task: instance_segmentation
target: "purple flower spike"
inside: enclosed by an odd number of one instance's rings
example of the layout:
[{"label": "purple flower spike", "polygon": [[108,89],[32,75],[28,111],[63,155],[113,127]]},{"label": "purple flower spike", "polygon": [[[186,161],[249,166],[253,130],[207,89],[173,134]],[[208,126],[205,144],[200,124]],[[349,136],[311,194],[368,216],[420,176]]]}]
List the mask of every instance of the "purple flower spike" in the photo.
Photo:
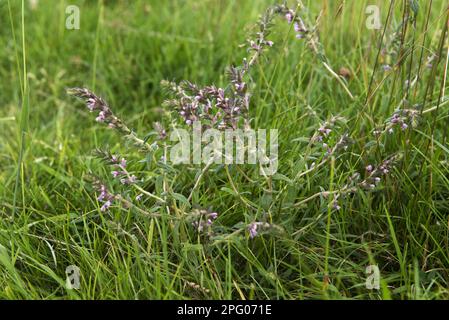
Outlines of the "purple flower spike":
[{"label": "purple flower spike", "polygon": [[104,122],[106,118],[105,112],[103,111],[101,111],[96,119],[97,122]]},{"label": "purple flower spike", "polygon": [[294,25],[294,29],[296,33],[297,31],[297,33],[301,32],[301,29],[298,22],[295,22]]},{"label": "purple flower spike", "polygon": [[113,176],[115,178],[120,175],[120,172],[118,171],[112,171],[111,173]]},{"label": "purple flower spike", "polygon": [[294,13],[291,10],[285,14],[285,17],[289,24],[290,23],[294,20],[293,19]]},{"label": "purple flower spike", "polygon": [[102,194],[101,192],[97,199],[98,201],[102,201],[105,197],[105,193],[102,192]]},{"label": "purple flower spike", "polygon": [[137,177],[134,175],[133,175],[128,178],[124,178],[120,179],[121,184],[125,185],[129,184],[133,184],[137,182]]},{"label": "purple flower spike", "polygon": [[99,200],[97,201],[103,202],[103,204],[101,208],[99,209],[103,212],[107,211],[110,206],[111,206],[114,199],[114,195],[109,193],[105,185],[101,184],[96,186],[96,190],[100,192],[100,194],[97,199]]},{"label": "purple flower spike", "polygon": [[325,135],[323,136],[328,136],[332,130],[323,126],[324,127],[321,127],[317,130],[321,133]]},{"label": "purple flower spike", "polygon": [[258,229],[258,224],[255,222],[254,222],[249,225],[248,229],[250,236],[251,239],[255,238],[258,234],[257,227]]},{"label": "purple flower spike", "polygon": [[95,110],[96,106],[96,102],[93,98],[89,98],[91,99],[88,99],[86,104],[88,109],[92,112]]},{"label": "purple flower spike", "polygon": [[218,213],[214,212],[212,212],[209,216],[210,218],[214,220],[217,219],[218,215]]},{"label": "purple flower spike", "polygon": [[399,122],[400,120],[400,119],[398,114],[394,114],[391,120],[389,121],[394,124],[395,124]]},{"label": "purple flower spike", "polygon": [[98,201],[102,201],[107,198],[109,197],[109,195],[105,186],[103,185],[101,185],[100,188],[100,194],[98,198]]},{"label": "purple flower spike", "polygon": [[103,212],[107,211],[112,204],[110,200],[109,200],[107,201],[106,201],[100,209]]},{"label": "purple flower spike", "polygon": [[337,210],[337,211],[341,209],[341,208],[338,203],[339,202],[335,200],[333,203],[333,206],[332,204],[333,209]]}]

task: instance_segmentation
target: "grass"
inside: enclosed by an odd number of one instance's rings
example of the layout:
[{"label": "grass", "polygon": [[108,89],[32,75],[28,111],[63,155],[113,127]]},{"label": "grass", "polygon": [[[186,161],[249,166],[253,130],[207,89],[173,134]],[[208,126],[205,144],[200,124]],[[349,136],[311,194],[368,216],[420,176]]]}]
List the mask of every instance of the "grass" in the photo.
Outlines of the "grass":
[{"label": "grass", "polygon": [[[252,70],[253,87],[250,113],[253,127],[279,129],[279,170],[273,177],[260,176],[258,168],[250,165],[211,166],[195,190],[191,191],[204,166],[162,166],[136,151],[116,133],[97,124],[89,112],[66,93],[66,87],[87,86],[105,98],[117,114],[142,137],[151,132],[153,121],[167,122],[168,113],[161,104],[167,97],[160,84],[161,80],[189,80],[195,83],[225,85],[227,65],[238,64],[247,53],[241,46],[258,17],[271,1],[138,1],[59,1],[41,0],[33,10],[28,1],[0,0],[0,38],[3,45],[0,55],[0,299],[449,299],[449,168],[447,72],[447,4],[444,0],[421,1],[415,26],[402,23],[410,1],[375,1],[381,9],[382,30],[367,30],[365,8],[369,1],[305,1],[312,21],[323,9],[319,25],[320,39],[330,65],[337,73],[342,66],[351,72],[349,80],[337,79],[279,17],[270,36],[275,44]],[[102,211],[87,177],[95,173],[114,186],[108,168],[91,153],[95,148],[108,148],[111,152],[125,154],[134,173],[145,179],[143,188],[159,196],[171,195],[169,209],[149,198],[141,205],[147,215],[134,208],[115,206],[107,213]],[[400,158],[386,179],[372,191],[357,190],[355,194],[339,199],[340,210],[331,209],[332,196],[325,194],[342,188],[356,171],[364,175],[366,164],[378,164],[393,154]],[[345,118],[333,130],[330,144],[346,132],[353,142],[348,149],[313,169],[323,158],[323,150],[309,141],[318,128],[333,116]],[[384,124],[405,97],[411,105],[421,105],[419,125],[377,138],[371,132]],[[219,213],[212,239],[199,235],[182,218],[191,213],[190,205],[212,209]],[[80,6],[81,30],[65,29],[65,7],[71,3]],[[278,227],[251,240],[244,227],[255,220],[264,220]],[[81,288],[72,291],[65,287],[66,269],[71,264],[81,269]],[[366,266],[378,265],[381,277],[380,290],[366,289]],[[382,49],[390,49],[392,30],[398,30],[395,56],[385,55]],[[426,67],[426,59],[434,52],[439,56],[431,68]],[[409,91],[403,83],[420,75]],[[391,71],[383,72],[383,64],[394,66]],[[354,97],[350,98],[341,81]]]}]

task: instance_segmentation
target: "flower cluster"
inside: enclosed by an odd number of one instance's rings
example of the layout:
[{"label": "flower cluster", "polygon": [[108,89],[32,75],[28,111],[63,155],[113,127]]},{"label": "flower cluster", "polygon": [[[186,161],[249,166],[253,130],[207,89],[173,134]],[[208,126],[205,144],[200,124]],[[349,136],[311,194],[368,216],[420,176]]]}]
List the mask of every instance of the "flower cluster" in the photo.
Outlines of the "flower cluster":
[{"label": "flower cluster", "polygon": [[323,139],[323,137],[327,137],[332,131],[332,129],[328,128],[327,125],[323,125],[317,130],[319,134],[316,138],[318,141],[322,141]]},{"label": "flower cluster", "polygon": [[382,178],[387,176],[390,172],[396,158],[394,157],[390,157],[382,162],[379,166],[374,166],[370,164],[365,167],[366,174],[366,178],[357,185],[363,189],[373,189],[381,182]]},{"label": "flower cluster", "polygon": [[244,116],[245,121],[245,125],[249,125],[247,122],[249,109],[250,95],[247,90],[248,86],[244,79],[243,80],[245,69],[243,68],[238,68],[234,66],[230,67],[228,72],[230,81],[232,85],[232,99],[235,105],[234,111],[239,113]]},{"label": "flower cluster", "polygon": [[266,222],[259,222],[255,221],[248,225],[248,231],[251,239],[255,238],[259,233],[261,229],[264,230],[264,229],[268,229],[272,227],[272,225]]},{"label": "flower cluster", "polygon": [[108,191],[107,187],[103,184],[102,184],[98,182],[93,184],[96,191],[100,193],[97,199],[99,201],[103,203],[100,209],[103,212],[108,211],[109,207],[112,205],[114,200],[115,200],[115,196]]},{"label": "flower cluster", "polygon": [[348,134],[343,134],[336,142],[332,142],[331,134],[333,130],[336,126],[337,122],[345,122],[346,120],[341,117],[332,117],[331,119],[324,123],[319,127],[311,138],[311,143],[320,143],[326,151],[325,157],[327,157],[342,149],[346,150],[350,143],[350,139]]},{"label": "flower cluster", "polygon": [[352,142],[348,134],[346,133],[342,135],[341,135],[339,139],[332,149],[332,153],[343,149],[343,150],[347,151],[348,147]]},{"label": "flower cluster", "polygon": [[296,16],[294,11],[290,9],[286,8],[285,7],[286,12],[285,17],[289,24],[293,23],[295,32],[296,32],[296,37],[297,39],[301,39],[305,38],[309,31],[304,22],[301,18],[300,16]]},{"label": "flower cluster", "polygon": [[138,180],[136,176],[131,174],[127,171],[127,160],[124,158],[117,155],[113,155],[106,151],[99,149],[95,150],[95,155],[102,159],[106,163],[114,168],[114,170],[110,172],[114,178],[119,180],[121,184],[126,185],[130,185],[136,183]]},{"label": "flower cluster", "polygon": [[210,212],[206,210],[196,210],[192,215],[195,219],[192,223],[196,231],[200,233],[211,227],[213,223],[217,218],[219,213],[215,212]]},{"label": "flower cluster", "polygon": [[130,175],[126,169],[127,161],[123,158],[119,161],[117,157],[113,156],[115,161],[113,164],[116,168],[116,170],[113,170],[111,173],[113,177],[119,179],[120,183],[124,185],[126,185],[133,184],[137,182],[137,177],[134,175]]},{"label": "flower cluster", "polygon": [[86,105],[90,112],[98,112],[98,116],[96,117],[96,121],[98,122],[107,124],[110,128],[115,128],[120,125],[120,120],[114,115],[106,102],[100,97],[96,95],[87,89],[85,88],[73,88],[68,90],[69,94],[71,94],[85,101]]},{"label": "flower cluster", "polygon": [[337,122],[344,122],[345,120],[344,118],[340,117],[334,116],[324,123],[317,129],[316,133],[312,136],[311,141],[314,142],[322,142],[326,140],[329,136],[332,131],[332,129],[336,126]]},{"label": "flower cluster", "polygon": [[245,58],[241,66],[232,66],[228,68],[229,85],[223,88],[212,85],[201,87],[188,81],[183,81],[178,84],[173,82],[163,81],[161,83],[175,98],[165,101],[164,106],[175,109],[185,124],[190,126],[196,121],[201,121],[205,127],[210,127],[222,130],[230,128],[236,129],[242,119],[245,127],[249,126],[248,113],[249,109],[250,95],[248,92],[248,84],[245,82],[244,77],[262,54],[265,49],[273,46],[273,42],[267,39],[271,27],[274,14],[274,9],[270,7],[259,20],[259,30],[255,33],[255,37],[248,40],[248,47],[249,57]]},{"label": "flower cluster", "polygon": [[389,121],[393,128],[394,126],[399,127],[403,130],[406,130],[409,126],[410,125],[414,126],[416,125],[416,121],[419,116],[419,111],[415,109],[402,109],[397,111],[392,115],[392,116]]},{"label": "flower cluster", "polygon": [[[327,59],[322,44],[320,43],[318,35],[316,31],[317,30],[316,25],[314,26],[309,22],[305,20],[305,16],[301,17],[298,12],[291,9],[285,4],[277,5],[275,7],[275,12],[282,16],[286,19],[289,24],[293,24],[295,35],[297,39],[305,39],[309,47],[314,54],[323,62],[327,61]],[[318,25],[319,16],[316,23]],[[302,9],[306,9],[302,6],[301,4]]]},{"label": "flower cluster", "polygon": [[397,109],[390,118],[388,118],[385,126],[383,130],[379,130],[377,129],[373,131],[374,135],[378,136],[384,132],[388,132],[390,134],[394,133],[394,129],[397,128],[404,131],[410,127],[416,127],[418,123],[418,119],[420,115],[419,109]]},{"label": "flower cluster", "polygon": [[383,71],[387,72],[392,70],[392,68],[389,64],[386,64],[382,65],[382,67]]},{"label": "flower cluster", "polygon": [[163,140],[167,138],[167,133],[165,129],[161,124],[160,122],[155,122],[153,125],[154,129],[157,133],[160,140]]},{"label": "flower cluster", "polygon": [[137,201],[141,201],[143,197],[143,194],[141,193],[139,194],[135,197],[136,202]]},{"label": "flower cluster", "polygon": [[[395,113],[390,120],[390,123],[394,125],[399,125],[402,130],[406,130],[408,127],[407,123],[402,119],[398,113]],[[393,130],[392,128],[389,130]]]},{"label": "flower cluster", "polygon": [[247,40],[248,44],[248,51],[252,53],[251,57],[249,59],[249,63],[245,58],[243,66],[244,72],[247,72],[250,67],[254,64],[261,55],[266,48],[273,46],[274,42],[266,39],[270,33],[275,12],[275,8],[270,7],[266,10],[265,14],[260,17],[259,22],[259,30],[255,34],[255,38]]},{"label": "flower cluster", "polygon": [[162,85],[169,89],[176,98],[165,102],[165,105],[176,109],[178,113],[185,123],[190,126],[196,121],[201,121],[206,126],[221,129],[232,128],[236,128],[239,120],[242,113],[248,109],[249,98],[242,99],[241,93],[246,90],[245,83],[236,83],[239,88],[235,90],[240,94],[227,96],[224,89],[212,85],[201,88],[190,82],[186,81],[182,81],[179,85],[175,83],[163,81]]},{"label": "flower cluster", "polygon": [[285,9],[286,13],[285,14],[285,19],[289,22],[287,23],[292,23],[294,19],[295,15],[294,11],[290,9],[286,8]]},{"label": "flower cluster", "polygon": [[[390,174],[393,167],[398,160],[400,155],[396,154],[384,160],[377,166],[369,164],[365,167],[365,177],[361,182],[361,174],[358,172],[354,173],[350,178],[349,176],[349,182],[343,187],[334,193],[334,197],[331,205],[334,210],[340,210],[341,208],[338,201],[340,197],[345,199],[347,195],[355,193],[358,189],[367,190],[372,190],[376,188],[382,180]],[[329,192],[320,193],[325,196],[327,196],[331,193]]]},{"label": "flower cluster", "polygon": [[126,126],[126,125],[121,119],[114,115],[108,104],[100,97],[96,95],[88,89],[84,88],[72,88],[67,90],[67,93],[76,97],[84,101],[86,105],[90,112],[98,112],[96,119],[96,121],[102,123],[106,124],[110,128],[115,129],[125,136],[126,139],[130,141],[135,145],[143,150],[150,150],[153,148],[144,141],[138,138],[134,132]]},{"label": "flower cluster", "polygon": [[337,194],[334,198],[333,202],[332,203],[332,209],[337,210],[337,211],[341,209],[341,208],[338,201],[339,195]]}]

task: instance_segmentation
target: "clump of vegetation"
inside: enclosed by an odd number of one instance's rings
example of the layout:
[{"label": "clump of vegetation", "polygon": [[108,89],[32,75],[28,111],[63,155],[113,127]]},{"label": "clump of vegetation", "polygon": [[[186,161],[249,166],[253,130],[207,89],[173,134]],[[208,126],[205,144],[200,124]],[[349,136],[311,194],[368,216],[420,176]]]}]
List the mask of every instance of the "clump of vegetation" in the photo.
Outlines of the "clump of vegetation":
[{"label": "clump of vegetation", "polygon": [[[5,51],[18,66],[16,78],[4,87],[10,98],[1,100],[7,107],[21,95],[20,121],[15,122],[17,111],[0,112],[0,126],[11,123],[5,130],[5,143],[0,146],[5,165],[1,164],[0,243],[0,267],[0,298],[51,298],[57,296],[73,298],[290,299],[306,298],[441,299],[448,298],[448,165],[446,97],[448,13],[443,0],[419,4],[415,0],[381,5],[382,30],[366,29],[363,3],[313,2],[308,9],[300,0],[267,6],[254,27],[247,26],[253,5],[240,4],[237,12],[231,3],[216,12],[203,3],[167,10],[163,4],[132,5],[123,12],[135,13],[136,24],[122,24],[123,4],[85,4],[87,25],[75,33],[49,37],[59,45],[66,36],[72,40],[50,70],[48,52],[26,51],[17,40],[17,17],[25,17],[26,9],[8,3],[12,37]],[[279,170],[273,175],[261,174],[257,164],[173,164],[168,157],[175,143],[171,137],[179,127],[190,132],[198,121],[202,130],[242,130],[274,128],[279,129]],[[80,290],[69,290],[64,286],[66,266],[78,265],[82,275]],[[380,291],[366,288],[366,269],[371,264],[380,268]],[[38,36],[42,26],[31,21],[27,29],[22,25],[22,38]],[[67,93],[80,99],[87,108],[80,108],[58,94],[67,88]],[[150,36],[141,30],[160,30],[152,25],[162,22],[173,26]],[[94,48],[76,50],[80,43],[95,34]],[[206,25],[194,16],[209,13],[216,25]],[[146,18],[156,10],[161,13],[153,23]],[[43,66],[27,70],[27,59]],[[146,37],[154,38],[154,44],[142,44]],[[13,74],[8,68],[0,68],[0,73]],[[104,127],[91,126],[94,120]]]}]

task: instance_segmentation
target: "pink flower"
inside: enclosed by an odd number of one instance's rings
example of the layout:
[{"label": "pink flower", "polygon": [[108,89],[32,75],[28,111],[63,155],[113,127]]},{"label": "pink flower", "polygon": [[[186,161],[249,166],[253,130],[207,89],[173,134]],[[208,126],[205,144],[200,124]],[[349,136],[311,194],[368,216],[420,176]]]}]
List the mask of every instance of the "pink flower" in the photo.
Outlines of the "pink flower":
[{"label": "pink flower", "polygon": [[337,211],[341,209],[341,207],[339,205],[337,200],[334,200],[332,207],[333,209],[337,210]]},{"label": "pink flower", "polygon": [[117,171],[113,171],[111,172],[114,178],[115,178],[121,174],[121,172]]},{"label": "pink flower", "polygon": [[391,120],[389,121],[394,124],[399,122],[400,120],[399,116],[398,114],[394,114]]},{"label": "pink flower", "polygon": [[296,32],[300,32],[301,30],[301,29],[298,22],[295,22],[294,25],[294,29]]},{"label": "pink flower", "polygon": [[106,118],[105,112],[103,111],[101,111],[96,119],[97,122],[104,122]]},{"label": "pink flower", "polygon": [[93,98],[89,98],[86,103],[87,107],[91,112],[95,110],[96,106],[96,102]]},{"label": "pink flower", "polygon": [[290,9],[285,15],[285,17],[289,24],[290,23],[293,21],[294,13],[294,11],[293,13]]},{"label": "pink flower", "polygon": [[318,131],[326,136],[329,135],[332,130],[328,128],[324,127],[320,127],[318,130]]},{"label": "pink flower", "polygon": [[250,234],[250,238],[252,239],[258,235],[258,230],[257,232],[258,224],[257,222],[254,222],[250,224],[248,228],[249,234]]},{"label": "pink flower", "polygon": [[106,201],[100,209],[103,212],[107,211],[112,204],[110,200],[109,200],[107,201]]},{"label": "pink flower", "polygon": [[211,213],[210,213],[209,217],[214,220],[218,217],[218,213],[214,212],[213,212]]}]

